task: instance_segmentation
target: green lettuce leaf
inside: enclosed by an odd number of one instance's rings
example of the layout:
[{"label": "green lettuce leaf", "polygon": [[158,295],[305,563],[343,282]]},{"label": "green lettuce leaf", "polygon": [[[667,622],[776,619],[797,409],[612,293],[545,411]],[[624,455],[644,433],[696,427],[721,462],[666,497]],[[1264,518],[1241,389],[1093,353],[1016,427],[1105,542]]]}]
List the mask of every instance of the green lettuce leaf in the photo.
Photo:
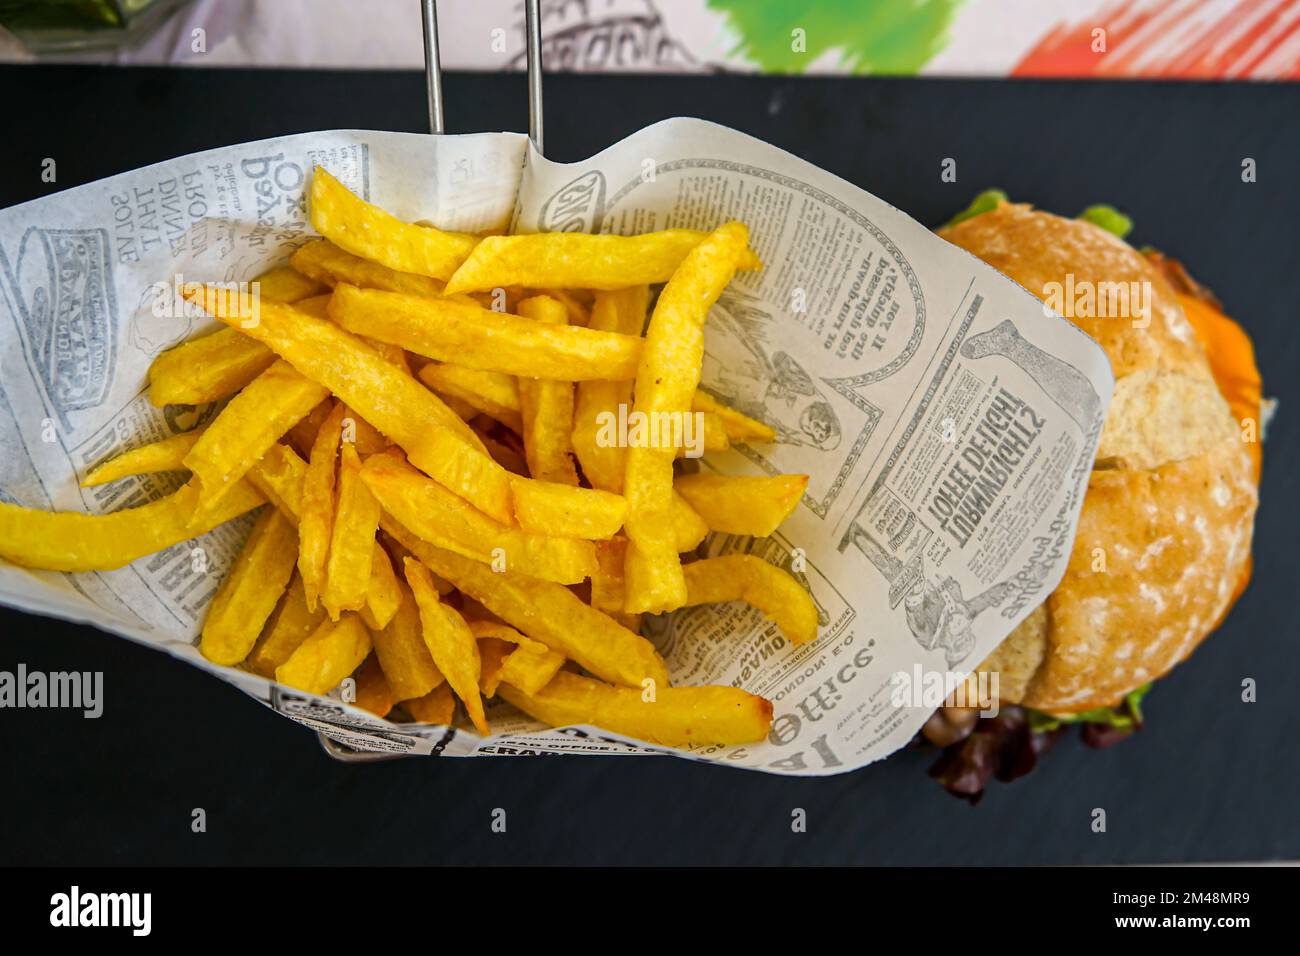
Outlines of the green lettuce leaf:
[{"label": "green lettuce leaf", "polygon": [[1126,729],[1141,726],[1143,719],[1141,708],[1142,700],[1152,687],[1153,683],[1149,682],[1127,694],[1119,705],[1068,715],[1054,715],[1028,708],[1031,729],[1038,731],[1050,731],[1067,724],[1095,723],[1122,729]]}]

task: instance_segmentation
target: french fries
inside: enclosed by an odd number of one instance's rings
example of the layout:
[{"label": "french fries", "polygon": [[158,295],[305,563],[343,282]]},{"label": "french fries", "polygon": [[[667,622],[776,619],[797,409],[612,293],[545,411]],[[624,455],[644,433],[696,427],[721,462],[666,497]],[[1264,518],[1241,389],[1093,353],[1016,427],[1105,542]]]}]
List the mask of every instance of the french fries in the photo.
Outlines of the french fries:
[{"label": "french fries", "polygon": [[302,577],[295,573],[285,594],[247,658],[245,665],[256,674],[273,679],[276,671],[321,623],[325,616],[323,608],[313,610],[308,607]]},{"label": "french fries", "polygon": [[317,628],[276,670],[276,681],[308,693],[324,694],[335,688],[361,665],[372,650],[370,634],[361,619],[353,614],[344,614],[337,622],[326,619]]},{"label": "french fries", "polygon": [[394,453],[371,456],[360,474],[375,499],[408,530],[427,542],[492,566],[504,565],[524,574],[564,584],[579,584],[596,569],[595,547],[592,542],[576,538],[562,538],[531,534],[518,528],[501,524],[408,466]]},{"label": "french fries", "polygon": [[760,537],[770,536],[798,505],[809,480],[808,476],[791,474],[755,477],[698,473],[679,476],[674,483],[674,489],[694,510],[710,530],[724,533]]},{"label": "french fries", "polygon": [[186,432],[182,432],[165,439],[127,451],[100,465],[87,474],[81,483],[82,487],[91,487],[112,482],[128,476],[185,469],[184,458],[203,434],[203,427]]},{"label": "french fries", "polygon": [[[524,377],[518,380],[525,457],[531,476],[539,480],[577,486],[579,482],[571,451],[571,438],[574,414],[574,387],[572,383]],[[518,304],[519,315],[541,323],[562,326],[568,323],[568,312],[560,301],[545,295],[524,300]]]},{"label": "french fries", "polygon": [[400,599],[398,610],[386,627],[372,631],[374,649],[388,682],[398,700],[404,701],[423,697],[446,680],[435,663],[424,641],[418,607],[413,596],[407,587],[400,585]]},{"label": "french fries", "polygon": [[[513,520],[509,473],[486,454],[474,432],[427,388],[388,362],[358,338],[330,323],[274,303],[261,303],[258,325],[245,331],[288,359],[305,375],[322,384],[407,452],[412,464],[502,522]],[[198,293],[207,312],[237,328],[244,319],[216,289],[208,287]]]},{"label": "french fries", "polygon": [[199,508],[204,509],[214,506],[271,446],[296,422],[305,416],[329,395],[325,388],[301,375],[284,361],[277,361],[228,403],[184,457],[183,464],[192,471],[200,489]]},{"label": "french fries", "polygon": [[[311,220],[320,236],[295,250],[288,264],[261,274],[252,304],[221,285],[187,286],[183,294],[226,327],[160,355],[149,369],[149,398],[157,405],[229,401],[207,426],[126,451],[87,472],[86,488],[149,472],[189,470],[190,481],[165,499],[111,514],[45,513],[0,502],[0,557],[25,566],[73,572],[110,569],[184,541],[267,503],[207,612],[198,648],[205,657],[313,694],[344,693],[344,699],[378,716],[490,732],[484,697],[554,725],[592,725],[662,746],[750,744],[766,737],[773,717],[769,702],[733,687],[671,687],[668,664],[640,632],[641,613],[742,599],[772,618],[795,645],[817,637],[817,608],[804,585],[780,568],[745,553],[693,560],[708,533],[769,536],[801,501],[807,476],[736,477],[678,473],[678,457],[776,439],[774,430],[699,390],[705,315],[738,269],[762,268],[739,222],[706,233],[677,229],[637,236],[554,234],[481,238],[403,222],[356,196],[319,167],[311,183]],[[648,442],[634,438],[628,415],[686,416],[703,431],[656,431]],[[651,284],[667,281],[647,322]]]},{"label": "french fries", "polygon": [[267,508],[260,516],[233,567],[222,583],[210,606],[202,629],[199,651],[209,660],[216,664],[234,665],[244,660],[249,654],[290,579],[297,550],[296,533],[292,523],[275,508]]},{"label": "french fries", "polygon": [[345,408],[340,402],[336,404],[320,426],[311,446],[309,460],[302,484],[299,530],[298,570],[302,577],[308,607],[315,610],[319,596],[325,585],[331,539],[333,532],[335,504],[336,464],[341,437]]},{"label": "french fries", "polygon": [[454,584],[462,592],[480,602],[503,621],[611,683],[639,687],[648,680],[659,686],[668,686],[667,668],[651,643],[585,603],[564,586],[509,572],[494,572],[485,565],[422,542],[386,515],[380,522],[430,570]]},{"label": "french fries", "polygon": [[818,622],[817,609],[806,589],[792,576],[754,555],[733,554],[696,561],[684,566],[688,605],[723,603],[740,599],[757,608],[776,622],[787,638],[794,644],[806,643],[816,638]]},{"label": "french fries", "polygon": [[772,704],[765,699],[736,688],[720,686],[661,688],[650,697],[640,689],[617,687],[560,670],[541,690],[531,694],[505,681],[498,688],[499,695],[529,715],[552,726],[593,725],[658,745],[680,747],[701,743],[720,744],[754,743],[766,737],[772,720]]},{"label": "french fries", "polygon": [[383,210],[357,197],[325,169],[318,166],[314,172],[311,192],[310,213],[313,227],[336,246],[348,252],[400,272],[412,273],[446,281],[462,263],[478,241],[475,237],[402,222]]},{"label": "french fries", "polygon": [[334,520],[332,524],[325,586],[320,598],[332,620],[337,620],[342,610],[359,610],[364,606],[371,572],[380,507],[361,478],[361,464],[353,443],[344,443],[341,448],[339,483]]},{"label": "french fries", "polygon": [[0,502],[0,557],[27,568],[69,572],[111,570],[200,535],[265,503],[265,497],[247,482],[238,481],[217,507],[195,515],[199,497],[198,487],[191,481],[174,493],[141,506],[98,515],[75,512],[49,512]]},{"label": "french fries", "polygon": [[635,374],[642,346],[640,338],[563,324],[547,324],[516,315],[495,311],[450,298],[426,298],[338,284],[329,305],[329,317],[342,328],[359,335],[398,346],[425,357],[468,367],[530,377],[572,381],[599,379],[631,379]]},{"label": "french fries", "polygon": [[[734,275],[747,252],[748,232],[741,223],[726,223],[689,251],[659,296],[647,330],[645,347],[636,382],[635,411],[649,416],[688,413],[698,384],[703,356],[703,327],[708,311]],[[626,559],[626,611],[630,613],[655,612],[682,607],[686,592],[671,522],[674,448],[640,444],[627,450],[624,491],[628,499],[627,535],[630,541]]]},{"label": "french fries", "polygon": [[424,640],[435,663],[464,706],[476,730],[483,736],[488,736],[489,732],[479,687],[481,661],[477,643],[471,630],[457,612],[441,602],[427,569],[417,560],[408,558],[404,561],[406,578],[417,601]]},{"label": "french fries", "polygon": [[[671,229],[635,236],[595,235],[561,232],[508,236],[490,236],[480,240],[447,283],[447,293],[479,292],[512,285],[536,289],[575,289],[614,290],[636,285],[667,282],[684,259],[708,234],[686,229]],[[749,269],[761,266],[756,257],[747,248],[742,250],[736,266]]]}]

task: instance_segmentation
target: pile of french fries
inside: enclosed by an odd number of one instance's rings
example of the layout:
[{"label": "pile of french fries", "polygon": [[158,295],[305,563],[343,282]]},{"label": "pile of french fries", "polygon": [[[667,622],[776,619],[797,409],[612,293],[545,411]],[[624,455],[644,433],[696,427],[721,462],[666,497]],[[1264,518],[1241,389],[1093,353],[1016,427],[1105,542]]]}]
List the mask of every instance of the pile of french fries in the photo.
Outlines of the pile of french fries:
[{"label": "pile of french fries", "polygon": [[[86,487],[151,472],[188,471],[192,476],[175,493],[140,507],[103,515],[35,511],[0,502],[0,557],[27,567],[73,572],[117,568],[261,507],[251,533],[207,612],[198,649],[215,664],[241,667],[309,693],[328,694],[350,677],[358,706],[390,718],[450,726],[458,704],[477,733],[490,734],[483,698],[497,697],[552,726],[589,724],[662,746],[760,741],[770,729],[772,704],[733,686],[671,687],[664,660],[640,633],[640,615],[707,603],[746,601],[774,620],[793,644],[816,638],[818,613],[806,589],[786,571],[751,555],[695,557],[708,532],[769,536],[801,500],[808,476],[730,477],[681,469],[682,441],[609,440],[610,416],[694,415],[705,451],[774,440],[772,429],[698,390],[706,315],[738,270],[761,268],[742,223],[728,222],[710,233],[676,229],[629,237],[564,233],[478,237],[403,222],[354,195],[321,167],[311,186],[311,222],[321,236],[257,279],[252,298],[222,284],[186,286],[183,296],[227,327],[160,354],[149,371],[149,399],[156,405],[227,402],[208,425],[113,457],[84,476]],[[651,287],[665,283],[651,309]]]}]

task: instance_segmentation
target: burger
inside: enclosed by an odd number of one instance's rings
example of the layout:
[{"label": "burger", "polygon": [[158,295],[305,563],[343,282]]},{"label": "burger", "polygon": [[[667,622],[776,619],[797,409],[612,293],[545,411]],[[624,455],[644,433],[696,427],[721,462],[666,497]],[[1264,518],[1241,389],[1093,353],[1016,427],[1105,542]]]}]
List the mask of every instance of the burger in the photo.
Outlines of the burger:
[{"label": "burger", "polygon": [[943,749],[930,773],[957,795],[976,801],[990,779],[1011,780],[1033,768],[1044,751],[1071,725],[1081,726],[1086,743],[1104,747],[1141,728],[1141,699],[1155,681],[1189,656],[1220,624],[1248,583],[1261,462],[1262,385],[1250,340],[1212,293],[1175,260],[1151,248],[1138,251],[1124,240],[1132,225],[1124,215],[1100,205],[1071,220],[1040,211],[991,190],[937,232],[1022,285],[1097,341],[1112,363],[1116,381],[1066,572],[1058,587],[976,670],[998,673],[999,707],[995,717],[949,706],[936,713],[922,730],[925,739]]}]

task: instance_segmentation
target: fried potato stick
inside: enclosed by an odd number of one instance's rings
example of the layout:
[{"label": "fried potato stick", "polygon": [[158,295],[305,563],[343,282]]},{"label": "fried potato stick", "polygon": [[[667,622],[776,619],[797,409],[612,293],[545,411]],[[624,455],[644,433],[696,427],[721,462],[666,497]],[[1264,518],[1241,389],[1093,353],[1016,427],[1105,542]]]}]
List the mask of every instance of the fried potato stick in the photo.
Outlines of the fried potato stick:
[{"label": "fried potato stick", "polygon": [[403,701],[402,705],[417,723],[451,726],[455,711],[455,697],[449,685],[444,682],[422,697]]},{"label": "fried potato stick", "polygon": [[355,705],[382,718],[388,715],[397,700],[376,655],[372,652],[354,675],[355,685]]},{"label": "fried potato stick", "polygon": [[564,584],[579,583],[596,570],[595,547],[591,541],[531,534],[516,527],[502,525],[409,466],[392,452],[369,458],[361,472],[361,477],[379,504],[405,527],[423,540],[494,567],[501,564],[520,573]]},{"label": "fried potato stick", "polygon": [[370,635],[361,618],[354,614],[344,614],[338,622],[326,620],[297,648],[286,662],[276,669],[276,680],[280,683],[313,694],[323,695],[336,687],[360,666],[373,649]]},{"label": "fried potato stick", "polygon": [[192,481],[170,495],[140,506],[103,514],[31,509],[0,501],[0,557],[27,568],[72,572],[111,570],[200,535],[265,503],[266,497],[248,482],[240,480],[216,508],[196,516],[199,489]]},{"label": "fried potato stick", "polygon": [[[597,440],[606,415],[618,416],[619,407],[632,408],[633,381],[592,380],[577,383],[576,390],[574,424],[571,441],[584,474],[593,487],[621,495],[623,489],[626,449],[624,443]],[[649,287],[644,284],[614,291],[597,291],[591,312],[590,329],[640,337],[645,324],[649,301]]]},{"label": "fried potato stick", "polygon": [[185,470],[184,458],[203,434],[205,428],[201,427],[124,452],[101,464],[88,473],[81,482],[81,487],[90,487],[109,483],[129,476],[179,470]]},{"label": "fried potato stick", "polygon": [[[275,357],[270,350],[233,330],[223,328],[203,337],[185,342],[159,355],[151,364],[148,375],[150,384],[149,399],[158,408],[170,404],[201,404],[228,396],[246,385],[273,363]],[[288,303],[298,302],[325,291],[325,286],[285,265],[267,271],[253,280],[254,294],[261,300]]]},{"label": "fried potato stick", "polygon": [[478,241],[477,237],[403,222],[382,209],[359,198],[321,166],[314,169],[311,191],[310,214],[313,227],[324,237],[346,252],[383,265],[393,270],[447,280],[465,259]]},{"label": "fried potato stick", "polygon": [[[707,313],[731,279],[746,250],[748,233],[743,223],[726,223],[689,252],[662,291],[650,320],[635,389],[635,410],[653,421],[661,415],[688,412],[699,382],[703,351],[703,328]],[[626,562],[627,613],[658,612],[682,606],[687,596],[671,520],[674,448],[643,444],[628,448],[624,489],[630,505],[625,529],[630,542]]]},{"label": "fried potato stick", "polygon": [[285,590],[291,576],[297,551],[296,533],[293,524],[275,508],[268,508],[260,515],[233,566],[221,584],[208,609],[202,629],[199,650],[204,657],[216,664],[232,665],[242,662],[249,654]]},{"label": "fried potato stick", "polygon": [[453,609],[440,601],[427,569],[419,561],[408,558],[404,561],[406,577],[418,606],[424,640],[435,663],[463,704],[477,732],[484,737],[490,735],[479,687],[481,663],[477,641],[462,617]]},{"label": "fried potato stick", "polygon": [[[290,519],[296,525],[301,519],[303,484],[308,466],[294,450],[283,444],[277,444],[251,469],[247,480]],[[400,599],[399,583],[391,563],[381,545],[375,540],[372,551],[371,576],[366,588],[366,604],[360,613],[367,626],[376,629],[386,626],[396,612]]]},{"label": "fried potato stick", "polygon": [[445,679],[433,660],[423,638],[418,607],[413,596],[407,587],[399,582],[400,600],[397,612],[385,628],[373,631],[372,636],[375,651],[390,685],[398,700],[421,698],[443,683]]},{"label": "fried potato stick", "polygon": [[339,485],[334,518],[332,525],[325,586],[320,598],[332,619],[337,620],[342,610],[359,610],[364,606],[376,542],[380,507],[361,478],[361,462],[352,443],[343,443],[340,455]]},{"label": "fried potato stick", "polygon": [[325,588],[330,544],[333,531],[335,503],[336,469],[345,408],[341,403],[335,403],[316,435],[311,447],[309,460],[303,480],[298,527],[299,535],[299,553],[297,565],[303,581],[308,607],[314,610],[317,606],[318,597]]},{"label": "fried potato stick", "polygon": [[[574,411],[574,385],[570,382],[521,377],[518,381],[525,456],[531,477],[539,480],[577,486],[579,482],[571,451]],[[567,309],[559,300],[544,295],[522,300],[518,306],[520,316],[545,324],[564,326],[568,321]]]},{"label": "fried potato stick", "polygon": [[649,641],[623,627],[609,617],[586,604],[567,587],[509,572],[493,572],[490,567],[421,541],[386,513],[381,520],[381,526],[396,538],[430,570],[455,585],[463,593],[476,600],[502,620],[609,682],[638,688],[648,679],[660,687],[668,686],[667,668]]},{"label": "fried potato stick", "polygon": [[[256,325],[245,330],[290,360],[302,374],[320,383],[406,451],[411,462],[439,482],[505,524],[513,519],[509,473],[487,454],[474,431],[422,384],[389,363],[361,340],[329,322],[307,316],[291,307],[263,302]],[[199,294],[205,309],[228,324],[240,325],[244,320],[218,290],[208,287]]]},{"label": "fried potato stick", "polygon": [[710,530],[724,533],[760,537],[769,536],[792,514],[800,501],[809,480],[807,475],[786,474],[770,476],[731,476],[703,473],[680,475],[674,480],[674,490],[689,503]]},{"label": "fried potato stick", "polygon": [[738,600],[748,603],[776,622],[787,638],[794,644],[806,643],[817,638],[818,622],[817,608],[806,588],[785,570],[750,554],[733,554],[693,562],[683,567],[687,590],[686,605],[721,603]]},{"label": "fried potato stick", "polygon": [[269,679],[274,679],[275,672],[322,622],[326,616],[322,607],[313,611],[308,608],[302,578],[295,572],[281,601],[244,663],[253,672]]},{"label": "fried potato stick", "polygon": [[517,378],[509,374],[467,368],[463,366],[446,363],[431,362],[420,369],[417,377],[426,385],[447,399],[457,399],[479,412],[505,425],[519,435],[523,432],[520,399]]},{"label": "fried potato stick", "polygon": [[467,367],[529,377],[573,381],[596,379],[630,379],[635,375],[642,346],[640,338],[567,325],[542,324],[528,318],[466,304],[451,298],[433,299],[338,284],[329,305],[329,317],[342,328],[359,335],[390,343],[422,356]]},{"label": "fried potato stick", "polygon": [[613,686],[562,670],[540,690],[532,695],[504,681],[497,690],[501,697],[530,716],[554,727],[590,725],[657,745],[681,747],[697,744],[732,744],[754,743],[764,739],[770,730],[773,711],[770,701],[734,687],[704,686],[659,689],[649,701],[640,689]]},{"label": "fried potato stick", "polygon": [[[554,289],[614,290],[636,285],[660,283],[668,280],[688,254],[708,237],[706,233],[692,230],[672,229],[634,236],[596,235],[562,232],[487,237],[481,240],[446,285],[448,293],[478,292],[515,285],[539,290]],[[762,263],[747,249],[743,249],[737,264],[744,269],[760,268]]]},{"label": "fried potato stick", "polygon": [[200,488],[200,508],[211,508],[292,425],[312,411],[329,394],[325,388],[302,375],[287,362],[280,360],[273,364],[226,405],[183,459],[183,464],[193,472]]}]

